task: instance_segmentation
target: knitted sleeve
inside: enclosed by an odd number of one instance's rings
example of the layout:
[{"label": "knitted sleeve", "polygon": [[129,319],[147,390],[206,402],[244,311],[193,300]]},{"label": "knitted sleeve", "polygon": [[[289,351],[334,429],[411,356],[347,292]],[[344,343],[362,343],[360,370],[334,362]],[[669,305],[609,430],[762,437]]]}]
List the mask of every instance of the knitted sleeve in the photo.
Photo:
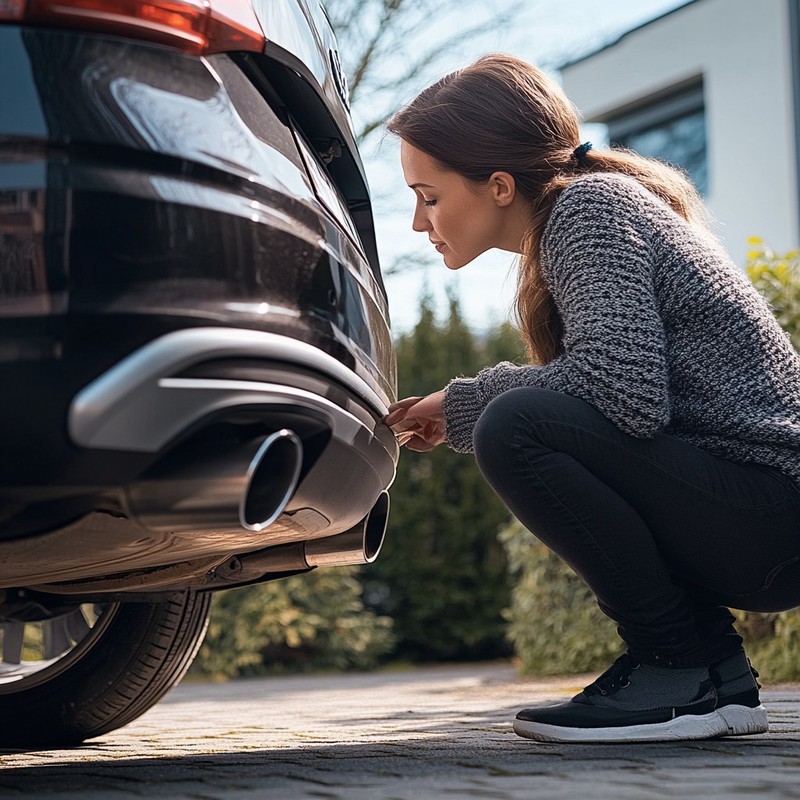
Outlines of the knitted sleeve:
[{"label": "knitted sleeve", "polygon": [[447,444],[459,452],[472,452],[473,428],[484,408],[494,397],[514,387],[533,386],[562,392],[588,401],[626,433],[642,438],[652,437],[669,422],[669,401],[664,332],[653,288],[653,228],[644,208],[661,202],[629,178],[599,174],[576,181],[557,200],[542,239],[542,267],[564,324],[564,353],[544,366],[519,366],[506,362],[484,369],[474,378],[457,378],[447,385],[444,404]]}]

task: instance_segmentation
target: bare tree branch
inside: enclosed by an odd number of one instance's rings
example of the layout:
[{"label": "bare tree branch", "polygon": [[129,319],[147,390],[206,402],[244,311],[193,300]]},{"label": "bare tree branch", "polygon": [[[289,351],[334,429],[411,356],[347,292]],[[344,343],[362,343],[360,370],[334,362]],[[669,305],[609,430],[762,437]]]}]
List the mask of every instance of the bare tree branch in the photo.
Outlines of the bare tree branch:
[{"label": "bare tree branch", "polygon": [[374,59],[379,52],[380,48],[384,41],[393,19],[393,14],[397,13],[396,9],[402,3],[394,3],[384,0],[383,14],[371,38],[363,50],[352,75],[351,92],[353,97],[357,96],[364,80],[365,76],[369,76],[371,66],[374,66]]},{"label": "bare tree branch", "polygon": [[390,115],[418,88],[417,81],[422,74],[435,72],[436,64],[466,49],[477,40],[510,25],[526,7],[524,0],[516,0],[498,13],[496,8],[486,8],[476,22],[474,10],[465,15],[463,0],[429,0],[424,4],[414,0],[327,0],[328,13],[339,40],[341,57],[347,73],[358,137],[363,141],[384,124]]}]

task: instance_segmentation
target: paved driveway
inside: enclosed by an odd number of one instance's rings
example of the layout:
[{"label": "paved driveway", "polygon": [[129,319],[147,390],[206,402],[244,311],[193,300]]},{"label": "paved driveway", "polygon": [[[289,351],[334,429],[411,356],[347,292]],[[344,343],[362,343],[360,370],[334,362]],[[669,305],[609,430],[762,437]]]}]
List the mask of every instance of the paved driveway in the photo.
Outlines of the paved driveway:
[{"label": "paved driveway", "polygon": [[769,734],[704,742],[631,745],[544,745],[515,737],[509,724],[517,709],[532,702],[570,695],[588,682],[582,678],[551,680],[518,679],[509,665],[480,665],[418,669],[409,672],[253,679],[222,685],[184,683],[141,719],[123,729],[73,750],[2,754],[0,797],[36,800],[107,800],[141,798],[176,800],[334,799],[339,800],[422,800],[446,798],[648,800],[658,798],[737,799],[800,798],[800,686],[775,687],[763,693],[773,724]]}]

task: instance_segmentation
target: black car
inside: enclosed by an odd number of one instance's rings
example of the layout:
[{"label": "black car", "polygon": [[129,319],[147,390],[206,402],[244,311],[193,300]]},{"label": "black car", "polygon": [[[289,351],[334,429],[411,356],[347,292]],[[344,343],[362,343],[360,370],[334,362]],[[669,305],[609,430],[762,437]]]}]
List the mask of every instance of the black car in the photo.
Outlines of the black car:
[{"label": "black car", "polygon": [[183,675],[202,641],[212,590],[269,580],[323,566],[373,561],[383,540],[398,446],[382,419],[395,396],[395,359],[374,236],[370,197],[347,108],[347,89],[331,27],[316,0],[119,0],[0,0],[0,656],[0,747],[74,743],[124,725],[150,707]]}]

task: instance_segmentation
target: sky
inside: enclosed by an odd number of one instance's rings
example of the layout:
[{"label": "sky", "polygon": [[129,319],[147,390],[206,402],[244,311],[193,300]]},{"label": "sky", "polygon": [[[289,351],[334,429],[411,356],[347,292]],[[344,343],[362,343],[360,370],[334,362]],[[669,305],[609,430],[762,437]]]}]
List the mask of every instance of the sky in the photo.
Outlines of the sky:
[{"label": "sky", "polygon": [[[384,272],[399,258],[409,255],[409,266],[385,278],[394,335],[409,331],[417,321],[420,298],[425,291],[432,297],[439,312],[445,313],[448,291],[458,296],[464,318],[474,330],[481,331],[511,317],[516,279],[514,255],[496,250],[490,251],[456,272],[447,269],[429,243],[426,235],[410,230],[415,195],[404,183],[399,161],[399,143],[392,137],[377,136],[361,150],[372,192],[379,254]],[[589,52],[613,40],[626,31],[684,4],[685,0],[532,0],[511,30],[496,31],[453,56],[452,64],[443,58],[437,74],[420,77],[420,85],[412,90],[412,97],[444,73],[464,65],[485,52],[498,51],[509,52],[540,66],[557,64]],[[584,136],[602,147],[604,132],[601,126],[585,126]],[[422,268],[413,262],[421,258],[430,263]],[[495,0],[500,6],[508,0]]]}]

